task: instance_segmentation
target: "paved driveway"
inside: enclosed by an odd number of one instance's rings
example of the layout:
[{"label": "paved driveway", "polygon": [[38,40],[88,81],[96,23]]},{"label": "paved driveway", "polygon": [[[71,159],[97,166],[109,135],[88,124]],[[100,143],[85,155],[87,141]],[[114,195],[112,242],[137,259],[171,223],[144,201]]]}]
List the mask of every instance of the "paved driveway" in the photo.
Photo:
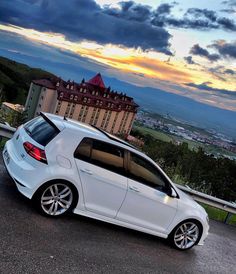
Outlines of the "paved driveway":
[{"label": "paved driveway", "polygon": [[212,221],[209,237],[203,247],[196,247],[186,252],[180,252],[168,246],[165,240],[105,223],[74,215],[54,220],[39,215],[33,208],[30,201],[23,197],[18,191],[6,173],[0,156],[0,273],[126,273],[236,273],[236,228]]}]

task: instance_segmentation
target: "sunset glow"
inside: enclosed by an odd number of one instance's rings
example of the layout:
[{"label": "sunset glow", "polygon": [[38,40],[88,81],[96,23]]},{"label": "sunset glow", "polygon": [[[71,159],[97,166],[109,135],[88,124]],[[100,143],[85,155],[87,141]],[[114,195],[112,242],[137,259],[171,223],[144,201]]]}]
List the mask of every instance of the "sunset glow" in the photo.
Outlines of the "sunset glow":
[{"label": "sunset glow", "polygon": [[[212,78],[212,75],[195,66],[193,70],[189,70],[182,61],[177,60],[176,58],[171,58],[170,62],[162,61],[163,55],[153,51],[144,52],[140,49],[129,48],[121,47],[109,44],[105,45],[100,45],[94,42],[85,41],[75,42],[67,40],[64,35],[57,33],[42,32],[31,29],[28,29],[11,25],[0,25],[0,30],[16,34],[24,37],[30,40],[35,41],[64,50],[69,51],[73,53],[90,59],[122,71],[133,73],[139,73],[151,79],[170,80],[176,83],[181,84],[187,82],[194,82],[198,84],[209,81],[209,77]],[[214,79],[214,83],[211,87],[232,89],[235,87],[236,81],[228,82],[221,81],[218,79]]]}]

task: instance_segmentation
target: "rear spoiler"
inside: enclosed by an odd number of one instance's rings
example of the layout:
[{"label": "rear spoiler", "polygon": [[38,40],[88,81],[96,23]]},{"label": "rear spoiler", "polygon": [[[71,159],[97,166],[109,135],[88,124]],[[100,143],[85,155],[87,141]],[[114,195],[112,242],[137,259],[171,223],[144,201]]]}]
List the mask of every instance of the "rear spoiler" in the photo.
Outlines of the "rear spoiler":
[{"label": "rear spoiler", "polygon": [[44,119],[46,121],[57,131],[58,134],[60,131],[60,129],[51,121],[53,120],[51,120],[42,112],[40,112],[40,114]]}]

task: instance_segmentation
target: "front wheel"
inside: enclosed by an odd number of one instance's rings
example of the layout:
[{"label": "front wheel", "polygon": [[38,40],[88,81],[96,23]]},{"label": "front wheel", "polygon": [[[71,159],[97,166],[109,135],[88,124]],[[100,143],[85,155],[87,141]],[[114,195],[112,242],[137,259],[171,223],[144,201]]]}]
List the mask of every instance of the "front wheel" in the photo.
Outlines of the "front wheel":
[{"label": "front wheel", "polygon": [[43,186],[38,192],[35,198],[36,207],[37,207],[42,214],[47,216],[54,217],[65,214],[72,210],[75,198],[74,195],[72,187],[68,184],[63,182],[52,182]]},{"label": "front wheel", "polygon": [[170,242],[176,249],[183,250],[187,250],[191,248],[199,242],[201,235],[201,230],[202,230],[200,225],[197,221],[193,220],[186,220],[175,227],[175,228],[172,232],[169,237]]}]

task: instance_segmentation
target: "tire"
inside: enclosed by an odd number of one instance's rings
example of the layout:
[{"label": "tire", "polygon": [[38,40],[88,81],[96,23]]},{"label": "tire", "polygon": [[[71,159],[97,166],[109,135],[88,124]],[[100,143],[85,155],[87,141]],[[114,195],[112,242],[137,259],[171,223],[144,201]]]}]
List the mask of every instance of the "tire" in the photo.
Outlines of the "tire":
[{"label": "tire", "polygon": [[186,220],[182,222],[175,227],[171,233],[168,238],[171,245],[175,248],[182,251],[190,249],[198,243],[201,237],[202,233],[202,227],[201,225],[198,221],[190,219],[192,220]]},{"label": "tire", "polygon": [[78,200],[78,194],[74,186],[68,182],[57,180],[59,181],[52,181],[45,184],[41,187],[39,189],[36,193],[33,198],[34,203],[36,207],[42,215],[50,217],[58,217],[70,213],[75,206]]}]

